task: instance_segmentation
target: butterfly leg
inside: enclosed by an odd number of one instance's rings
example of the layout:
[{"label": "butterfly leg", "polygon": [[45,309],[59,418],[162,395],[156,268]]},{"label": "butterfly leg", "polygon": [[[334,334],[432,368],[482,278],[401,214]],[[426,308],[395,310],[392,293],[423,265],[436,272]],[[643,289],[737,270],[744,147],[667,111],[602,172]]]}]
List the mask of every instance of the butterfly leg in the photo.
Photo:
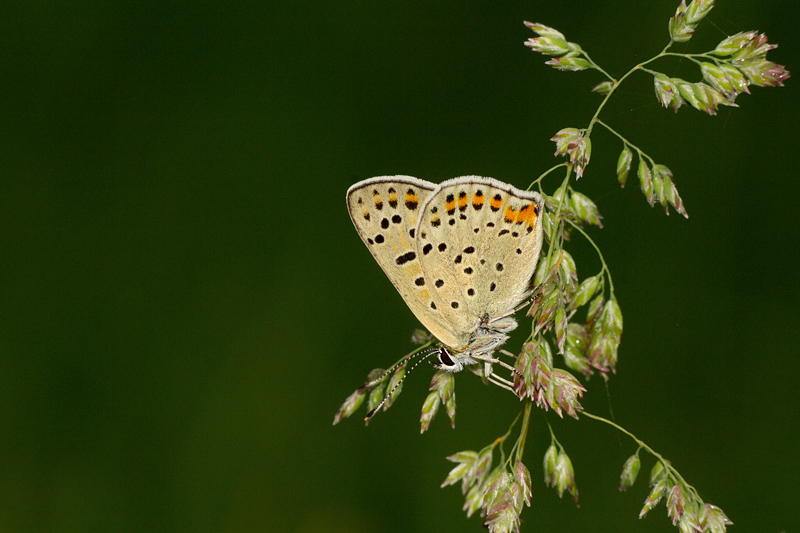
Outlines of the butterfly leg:
[{"label": "butterfly leg", "polygon": [[499,351],[505,355],[506,355],[512,358],[512,359],[516,360],[517,356],[514,354],[504,349],[500,349]]},{"label": "butterfly leg", "polygon": [[[489,357],[472,355],[473,359],[482,361],[486,363],[485,370],[491,373],[491,364],[498,364],[503,367],[512,372],[516,372],[514,367],[498,359],[493,358]],[[503,351],[508,355],[514,357],[513,354]],[[489,375],[487,372],[487,377]]]},{"label": "butterfly leg", "polygon": [[516,395],[518,393],[514,390],[513,383],[500,377],[495,374],[492,374],[488,376],[489,381],[498,386],[507,390],[508,390]]},{"label": "butterfly leg", "polygon": [[[517,394],[512,381],[507,380],[492,372],[492,364],[495,363],[509,370],[514,374],[519,374],[519,372],[513,367],[500,360],[489,357],[479,357],[473,355],[473,358],[485,362],[484,374],[492,383],[512,392],[516,395]],[[513,354],[506,352],[509,356],[510,354],[513,358]]]},{"label": "butterfly leg", "polygon": [[505,388],[510,388],[508,389],[513,390],[513,382],[510,381],[503,378],[496,374],[492,374],[491,377],[492,381],[496,384],[501,386],[505,386]]}]

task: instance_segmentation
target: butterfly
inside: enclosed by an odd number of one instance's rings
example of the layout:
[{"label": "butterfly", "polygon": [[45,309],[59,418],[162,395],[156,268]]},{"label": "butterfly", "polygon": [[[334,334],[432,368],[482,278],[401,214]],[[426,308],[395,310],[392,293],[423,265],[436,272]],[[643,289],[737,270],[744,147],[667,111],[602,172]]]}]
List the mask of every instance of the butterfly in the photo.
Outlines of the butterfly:
[{"label": "butterfly", "polygon": [[492,373],[491,364],[497,363],[514,370],[492,355],[508,338],[508,333],[518,326],[513,314],[530,294],[529,283],[536,266],[543,240],[542,222],[544,203],[540,193],[521,190],[492,178],[473,176],[458,177],[436,184],[409,176],[382,176],[361,181],[351,186],[346,195],[349,214],[360,237],[415,316],[439,342],[433,366],[440,370],[456,372],[470,365],[484,363],[486,376],[500,386],[513,389],[510,382]]}]

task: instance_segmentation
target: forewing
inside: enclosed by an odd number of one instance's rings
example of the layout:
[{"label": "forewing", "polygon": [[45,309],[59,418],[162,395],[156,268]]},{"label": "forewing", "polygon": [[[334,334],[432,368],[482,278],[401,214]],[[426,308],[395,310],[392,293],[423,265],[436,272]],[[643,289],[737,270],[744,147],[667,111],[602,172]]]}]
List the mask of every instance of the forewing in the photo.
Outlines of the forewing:
[{"label": "forewing", "polygon": [[509,312],[523,299],[536,266],[542,243],[542,198],[538,193],[521,190],[493,179],[474,176],[466,176],[445,181],[425,201],[417,227],[417,243],[423,275],[430,286],[434,303],[459,336],[469,336],[484,319],[496,318]]},{"label": "forewing", "polygon": [[416,228],[422,205],[437,185],[423,180],[407,176],[388,176],[367,179],[351,186],[346,196],[349,213],[358,233],[375,259],[416,317],[435,337],[450,347],[459,340],[452,335],[450,327],[433,302],[430,287],[422,273],[416,243]]}]

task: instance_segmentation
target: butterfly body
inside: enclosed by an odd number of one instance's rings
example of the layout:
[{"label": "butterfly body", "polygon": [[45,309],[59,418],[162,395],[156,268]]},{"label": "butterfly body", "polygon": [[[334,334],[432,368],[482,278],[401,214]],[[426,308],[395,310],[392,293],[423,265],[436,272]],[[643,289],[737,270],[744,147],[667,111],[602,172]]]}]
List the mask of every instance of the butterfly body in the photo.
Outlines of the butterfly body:
[{"label": "butterfly body", "polygon": [[359,235],[415,316],[441,343],[437,368],[454,372],[479,362],[493,362],[493,353],[508,339],[508,333],[518,326],[512,314],[528,294],[528,286],[541,249],[543,201],[539,193],[520,190],[494,179],[475,176],[464,176],[436,184],[408,176],[387,176],[368,179],[355,184],[347,191],[348,211]]}]

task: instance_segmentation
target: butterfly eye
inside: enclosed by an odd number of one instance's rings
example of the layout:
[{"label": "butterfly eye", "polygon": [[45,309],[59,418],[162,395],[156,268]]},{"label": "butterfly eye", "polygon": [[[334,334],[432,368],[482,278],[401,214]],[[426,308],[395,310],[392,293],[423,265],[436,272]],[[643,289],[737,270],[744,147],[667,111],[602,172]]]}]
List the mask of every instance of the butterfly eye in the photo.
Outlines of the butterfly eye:
[{"label": "butterfly eye", "polygon": [[451,367],[455,364],[446,348],[442,347],[438,353],[438,357],[440,364],[447,367]]}]

